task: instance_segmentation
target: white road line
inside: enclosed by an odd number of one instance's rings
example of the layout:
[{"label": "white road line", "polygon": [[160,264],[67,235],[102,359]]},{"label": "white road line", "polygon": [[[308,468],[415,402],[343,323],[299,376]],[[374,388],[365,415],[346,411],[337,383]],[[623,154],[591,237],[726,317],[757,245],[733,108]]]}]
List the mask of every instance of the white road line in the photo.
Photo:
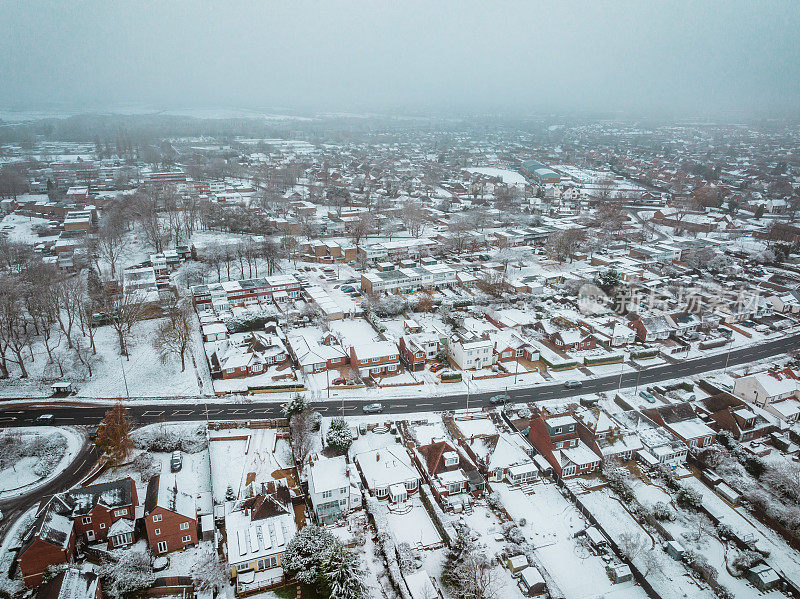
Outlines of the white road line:
[{"label": "white road line", "polygon": [[171,415],[190,415],[194,413],[194,411],[192,410],[174,410]]},{"label": "white road line", "polygon": [[149,410],[144,412],[143,412],[142,416],[159,416],[164,414],[165,413],[162,409],[162,411],[153,410]]},{"label": "white road line", "polygon": [[416,405],[420,406],[418,407],[429,406],[433,406],[433,404],[431,403],[420,403]]}]

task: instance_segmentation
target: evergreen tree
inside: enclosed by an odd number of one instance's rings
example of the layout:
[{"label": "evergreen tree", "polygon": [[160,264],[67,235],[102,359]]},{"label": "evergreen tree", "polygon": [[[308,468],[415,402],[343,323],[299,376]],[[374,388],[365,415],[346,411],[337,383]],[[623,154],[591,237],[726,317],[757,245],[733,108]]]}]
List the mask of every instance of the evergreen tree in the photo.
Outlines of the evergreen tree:
[{"label": "evergreen tree", "polygon": [[349,427],[343,418],[337,416],[331,423],[326,436],[326,444],[342,455],[347,452],[353,441],[352,434]]},{"label": "evergreen tree", "polygon": [[286,551],[282,559],[282,565],[288,575],[295,578],[300,584],[316,585],[321,579],[322,567],[326,552],[340,544],[338,540],[331,532],[324,528],[312,524],[300,530],[292,539],[287,546]]},{"label": "evergreen tree", "polygon": [[342,544],[337,544],[325,553],[322,568],[320,585],[330,599],[365,599],[367,595],[363,579],[363,571],[361,570],[358,556],[345,548]]}]

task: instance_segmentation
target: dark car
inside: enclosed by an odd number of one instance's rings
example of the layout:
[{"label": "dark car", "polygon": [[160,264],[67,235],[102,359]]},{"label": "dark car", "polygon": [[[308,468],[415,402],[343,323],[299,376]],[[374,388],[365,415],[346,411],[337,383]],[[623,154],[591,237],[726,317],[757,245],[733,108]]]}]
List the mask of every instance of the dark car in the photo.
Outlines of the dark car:
[{"label": "dark car", "polygon": [[510,396],[507,394],[499,394],[493,396],[489,399],[490,403],[494,405],[503,404],[510,400]]},{"label": "dark car", "polygon": [[332,384],[335,385],[343,385],[346,383],[346,379],[342,377],[338,377],[334,379],[333,378]]}]

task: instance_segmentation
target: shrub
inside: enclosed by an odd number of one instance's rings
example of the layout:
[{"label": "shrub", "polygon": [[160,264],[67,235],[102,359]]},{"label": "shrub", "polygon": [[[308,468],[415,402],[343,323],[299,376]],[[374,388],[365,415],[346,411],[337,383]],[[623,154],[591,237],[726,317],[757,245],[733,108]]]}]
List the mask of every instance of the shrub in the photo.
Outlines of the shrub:
[{"label": "shrub", "polygon": [[145,427],[133,432],[132,437],[135,447],[149,451],[169,453],[176,451],[182,451],[188,453],[197,453],[207,448],[207,441],[205,425],[170,425],[162,424]]},{"label": "shrub", "polygon": [[702,497],[700,493],[693,489],[681,487],[676,494],[676,500],[681,507],[692,509],[698,509],[702,503]]}]

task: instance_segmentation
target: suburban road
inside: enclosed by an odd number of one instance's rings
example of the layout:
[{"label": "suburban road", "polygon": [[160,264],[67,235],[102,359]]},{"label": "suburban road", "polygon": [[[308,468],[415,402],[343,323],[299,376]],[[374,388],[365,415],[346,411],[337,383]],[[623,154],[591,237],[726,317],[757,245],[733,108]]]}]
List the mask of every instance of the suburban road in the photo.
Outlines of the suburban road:
[{"label": "suburban road", "polygon": [[[751,363],[800,348],[800,333],[775,340],[710,356],[642,369],[636,372],[609,375],[584,380],[581,389],[565,389],[562,383],[507,390],[512,401],[534,402],[572,397],[600,392],[614,391],[620,387],[645,386],[662,381],[696,375],[736,365]],[[128,413],[135,426],[166,421],[244,420],[280,417],[281,409],[279,402],[240,401],[234,402],[221,397],[209,399],[198,397],[196,404],[182,402],[177,404],[136,402],[128,405]],[[97,425],[110,406],[42,399],[19,403],[0,405],[0,427],[40,425]],[[495,391],[460,395],[391,398],[383,397],[374,399],[383,403],[385,413],[395,414],[413,412],[450,410],[488,405],[491,397],[499,392]],[[332,399],[314,402],[313,406],[325,416],[360,414],[365,400]],[[53,419],[45,423],[37,422],[36,418],[43,414],[53,414]]]}]

